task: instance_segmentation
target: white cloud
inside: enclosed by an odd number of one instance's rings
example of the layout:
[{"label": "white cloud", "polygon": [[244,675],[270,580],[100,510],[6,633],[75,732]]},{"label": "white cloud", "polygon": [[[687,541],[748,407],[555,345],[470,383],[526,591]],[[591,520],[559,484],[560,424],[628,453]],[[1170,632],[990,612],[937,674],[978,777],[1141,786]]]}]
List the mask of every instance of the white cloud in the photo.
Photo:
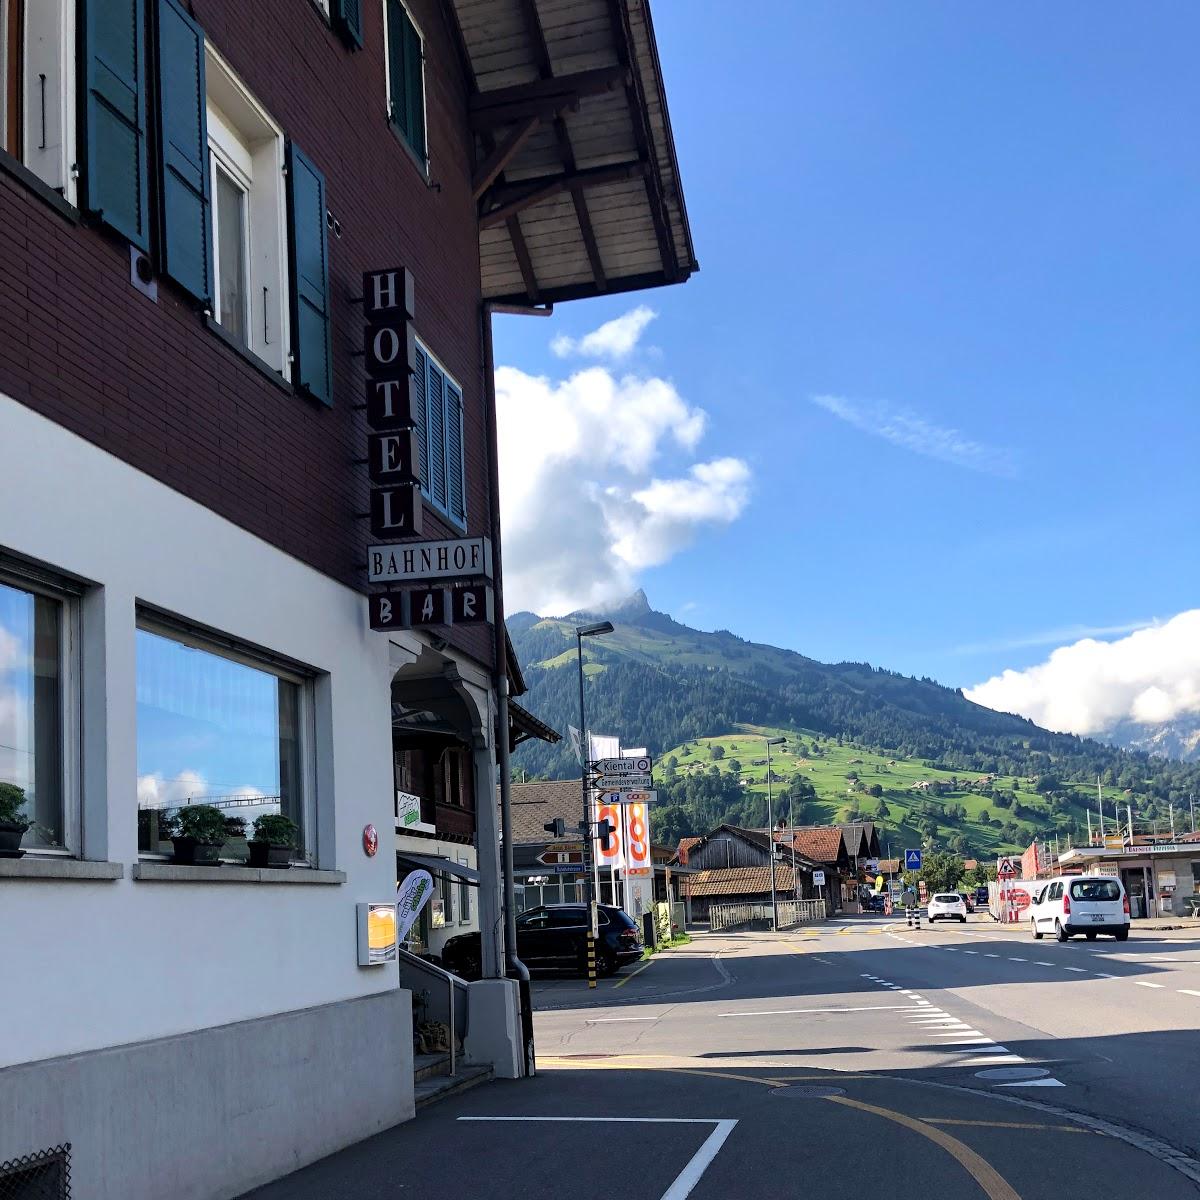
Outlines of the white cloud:
[{"label": "white cloud", "polygon": [[1011,451],[978,442],[956,429],[938,426],[910,410],[880,402],[861,403],[832,395],[815,395],[810,398],[812,402],[853,427],[915,453],[983,473],[1006,477],[1016,475],[1016,465]]},{"label": "white cloud", "polygon": [[950,653],[961,655],[967,655],[1062,644],[1066,642],[1089,638],[1097,638],[1130,633],[1156,624],[1153,620],[1144,619],[1115,625],[1101,626],[1079,625],[1040,631],[992,641],[965,644],[954,647]]},{"label": "white cloud", "polygon": [[565,358],[575,354],[618,361],[628,357],[636,347],[643,331],[658,314],[647,306],[640,305],[625,314],[609,321],[577,340],[565,334],[558,335],[551,341],[551,350],[558,357]]},{"label": "white cloud", "polygon": [[[179,776],[166,778],[160,773],[149,773],[137,777],[137,799],[139,807],[152,807],[157,808],[178,806],[188,802],[203,802],[213,799],[212,789],[204,776],[197,771],[183,770]],[[224,789],[221,796],[236,796],[243,799],[259,798],[265,795],[260,789],[250,786]],[[231,816],[236,810],[230,810]]]},{"label": "white cloud", "polygon": [[1105,732],[1125,720],[1148,725],[1159,724],[1187,714],[1200,713],[1200,608],[1183,612],[1170,620],[1108,643],[1087,637],[1053,651],[1045,662],[1022,671],[1008,670],[964,692],[969,699],[996,710],[1019,713],[1050,729],[1086,735]]},{"label": "white cloud", "polygon": [[26,659],[22,641],[13,633],[0,624],[0,671],[7,671],[16,669],[25,665]]},{"label": "white cloud", "polygon": [[627,374],[619,378],[603,367],[584,368],[563,381],[532,376],[510,366],[496,370],[504,541],[506,609],[556,614],[621,599],[635,588],[640,570],[665,562],[691,543],[700,528],[735,521],[747,504],[751,472],[744,462],[730,457],[693,463],[679,474],[654,469],[664,455],[694,452],[706,428],[706,413],[688,404],[667,379]]}]

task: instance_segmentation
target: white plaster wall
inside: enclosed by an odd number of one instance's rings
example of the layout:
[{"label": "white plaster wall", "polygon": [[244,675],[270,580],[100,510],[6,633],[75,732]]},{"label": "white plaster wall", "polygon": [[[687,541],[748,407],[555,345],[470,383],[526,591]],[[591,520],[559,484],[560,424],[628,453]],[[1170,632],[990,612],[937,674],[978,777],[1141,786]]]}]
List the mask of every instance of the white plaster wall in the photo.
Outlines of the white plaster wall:
[{"label": "white plaster wall", "polygon": [[[357,967],[355,903],[394,898],[393,818],[388,644],[368,629],[365,599],[0,394],[0,546],[84,577],[101,587],[105,685],[83,718],[93,739],[102,720],[107,758],[95,783],[106,803],[108,858],[125,864],[125,878],[112,883],[0,879],[0,960],[4,965],[0,1066],[199,1029],[396,988],[394,970]],[[136,861],[135,602],[140,600],[330,673],[332,768],[318,803],[333,806],[334,866],[348,874],[345,885],[172,884],[134,881],[129,870]],[[361,850],[361,831],[369,821],[381,832],[381,853],[369,860]]]}]

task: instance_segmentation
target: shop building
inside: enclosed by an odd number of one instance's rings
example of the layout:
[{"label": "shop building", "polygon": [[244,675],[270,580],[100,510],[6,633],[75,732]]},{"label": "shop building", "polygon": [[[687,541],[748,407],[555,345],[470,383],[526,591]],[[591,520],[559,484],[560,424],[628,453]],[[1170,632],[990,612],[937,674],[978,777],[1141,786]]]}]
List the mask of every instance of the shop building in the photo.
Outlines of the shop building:
[{"label": "shop building", "polygon": [[1063,851],[1058,857],[1054,874],[1096,874],[1111,875],[1120,879],[1129,897],[1131,918],[1200,915],[1200,839],[1115,846],[1077,847]]},{"label": "shop building", "polygon": [[[440,860],[451,880],[442,910],[484,929],[485,980],[471,985],[469,1050],[501,1075],[523,1069],[514,989],[505,975],[497,768],[521,726],[503,629],[490,319],[495,307],[520,308],[683,281],[695,268],[649,11],[643,0],[38,0],[0,2],[0,797],[18,812],[21,857],[0,857],[0,955],[8,988],[0,1037],[0,1163],[70,1143],[72,1194],[80,1199],[231,1196],[413,1115],[411,963],[360,966],[359,905],[395,900],[399,867],[392,844],[415,799],[430,841],[401,830],[395,851]],[[379,629],[367,602],[369,547],[382,541],[490,539],[492,619]],[[409,491],[377,487],[364,275],[396,269],[410,339],[404,339]],[[216,863],[177,862],[180,813],[220,813]],[[247,824],[260,816],[290,821],[283,865],[252,867]]]}]

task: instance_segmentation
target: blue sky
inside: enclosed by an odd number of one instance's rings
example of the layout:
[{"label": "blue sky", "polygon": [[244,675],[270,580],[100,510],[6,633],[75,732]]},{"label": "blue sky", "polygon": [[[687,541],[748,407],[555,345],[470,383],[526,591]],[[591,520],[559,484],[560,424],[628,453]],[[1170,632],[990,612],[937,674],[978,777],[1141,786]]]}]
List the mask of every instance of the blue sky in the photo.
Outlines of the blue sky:
[{"label": "blue sky", "polygon": [[[683,287],[560,307],[552,319],[499,318],[496,360],[556,384],[584,365],[669,381],[687,406],[707,413],[701,440],[663,434],[647,477],[686,477],[691,464],[728,457],[749,468],[738,513],[700,524],[662,563],[630,571],[655,606],[703,628],[723,627],[827,660],[860,659],[960,686],[1042,662],[1052,648],[1096,629],[1107,639],[1195,605],[1196,434],[1200,354],[1200,172],[1193,115],[1200,109],[1200,7],[1183,3],[959,4],[912,0],[900,5],[753,0],[736,23],[712,0],[657,1],[654,15],[700,272]],[[581,336],[643,302],[657,313],[630,354],[602,362],[552,353],[551,338]]]}]

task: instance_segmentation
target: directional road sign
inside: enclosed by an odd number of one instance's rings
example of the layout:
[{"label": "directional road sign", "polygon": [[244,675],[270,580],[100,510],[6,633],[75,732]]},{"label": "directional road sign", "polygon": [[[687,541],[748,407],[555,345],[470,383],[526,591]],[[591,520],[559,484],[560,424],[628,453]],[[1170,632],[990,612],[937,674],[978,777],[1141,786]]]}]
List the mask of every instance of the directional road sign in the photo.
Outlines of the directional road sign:
[{"label": "directional road sign", "polygon": [[658,799],[657,790],[630,790],[624,788],[618,791],[603,791],[600,798],[601,803],[627,805],[656,803]]},{"label": "directional road sign", "polygon": [[571,864],[582,864],[582,853],[578,851],[565,851],[554,848],[549,848],[537,856],[537,862],[546,865]]},{"label": "directional road sign", "polygon": [[590,769],[602,777],[618,779],[624,779],[630,776],[641,776],[650,775],[652,768],[652,760],[648,755],[630,758],[613,758],[597,760],[589,762]]},{"label": "directional road sign", "polygon": [[920,849],[906,849],[904,857],[904,869],[907,871],[918,871],[922,869],[923,857],[923,851]]}]

